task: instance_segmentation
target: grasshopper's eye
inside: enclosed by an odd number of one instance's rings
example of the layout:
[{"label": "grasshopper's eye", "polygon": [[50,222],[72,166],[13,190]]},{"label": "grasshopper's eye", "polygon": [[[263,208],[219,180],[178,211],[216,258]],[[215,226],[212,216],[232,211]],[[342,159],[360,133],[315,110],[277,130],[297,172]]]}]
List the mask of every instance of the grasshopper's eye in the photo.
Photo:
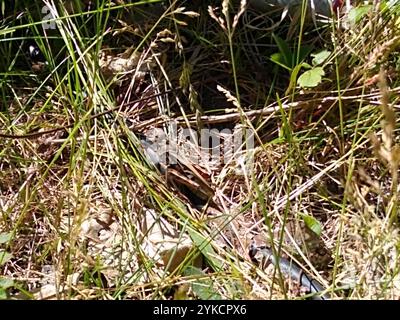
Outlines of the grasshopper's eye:
[{"label": "grasshopper's eye", "polygon": [[33,44],[29,45],[27,54],[32,61],[33,62],[46,62],[46,59],[42,52],[37,45]]},{"label": "grasshopper's eye", "polygon": [[36,60],[41,56],[41,52],[40,52],[39,48],[33,45],[30,45],[28,49],[29,56],[32,60]]},{"label": "grasshopper's eye", "polygon": [[31,65],[32,69],[36,72],[44,71],[43,70],[43,68],[48,64],[42,53],[39,48],[35,45],[29,45],[26,54],[29,58]]}]

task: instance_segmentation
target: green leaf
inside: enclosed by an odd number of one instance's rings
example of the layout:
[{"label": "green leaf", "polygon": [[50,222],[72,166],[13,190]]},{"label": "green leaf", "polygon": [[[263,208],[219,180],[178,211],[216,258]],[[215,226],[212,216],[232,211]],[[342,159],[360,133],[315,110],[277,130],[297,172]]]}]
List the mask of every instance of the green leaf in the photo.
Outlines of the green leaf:
[{"label": "green leaf", "polygon": [[272,62],[273,62],[282,67],[290,71],[291,69],[290,67],[286,66],[284,57],[283,56],[281,53],[273,53],[270,58]]},{"label": "green leaf", "polygon": [[9,253],[5,251],[0,251],[0,266],[1,266],[6,263],[13,257],[12,254]]},{"label": "green leaf", "polygon": [[365,6],[360,6],[352,8],[349,12],[348,15],[348,19],[350,24],[356,24],[369,12],[372,7],[372,5],[363,5]]},{"label": "green leaf", "polygon": [[305,214],[301,214],[301,216],[307,227],[312,231],[318,236],[320,236],[322,231],[322,227],[320,222],[312,216]]},{"label": "green leaf", "polygon": [[216,291],[214,287],[213,282],[210,278],[207,278],[207,275],[200,269],[192,266],[188,266],[185,270],[184,274],[187,276],[199,276],[199,279],[192,282],[192,289],[199,298],[203,300],[221,300],[222,298]]},{"label": "green leaf", "polygon": [[0,244],[8,243],[10,241],[12,237],[12,233],[0,233]]},{"label": "green leaf", "polygon": [[312,54],[310,55],[313,57],[312,62],[313,65],[316,66],[321,64],[330,56],[331,52],[327,50],[324,50],[318,53]]},{"label": "green leaf", "polygon": [[298,74],[303,66],[303,64],[300,64],[293,68],[293,69],[291,73],[290,82],[287,89],[285,93],[287,95],[289,95],[294,86],[295,88],[296,81]]},{"label": "green leaf", "polygon": [[205,238],[200,234],[191,230],[188,230],[189,234],[195,245],[208,261],[213,269],[218,272],[222,269],[222,265],[221,261],[217,259],[217,255],[212,247],[210,243],[210,241]]},{"label": "green leaf", "polygon": [[278,46],[281,56],[282,54],[283,63],[285,66],[291,69],[293,66],[293,55],[289,47],[285,41],[281,38],[278,36],[274,34],[272,34],[273,37]]},{"label": "green leaf", "polygon": [[0,277],[0,288],[5,289],[9,288],[14,286],[14,280],[9,278],[4,277]]},{"label": "green leaf", "polygon": [[297,81],[298,85],[299,85],[304,88],[309,88],[316,87],[322,80],[322,76],[326,75],[322,67],[316,67],[312,69],[305,72],[299,77]]},{"label": "green leaf", "polygon": [[7,300],[8,298],[7,291],[4,289],[0,287],[0,300]]},{"label": "green leaf", "polygon": [[300,65],[306,69],[311,69],[314,67],[309,64],[305,62],[304,62]]}]

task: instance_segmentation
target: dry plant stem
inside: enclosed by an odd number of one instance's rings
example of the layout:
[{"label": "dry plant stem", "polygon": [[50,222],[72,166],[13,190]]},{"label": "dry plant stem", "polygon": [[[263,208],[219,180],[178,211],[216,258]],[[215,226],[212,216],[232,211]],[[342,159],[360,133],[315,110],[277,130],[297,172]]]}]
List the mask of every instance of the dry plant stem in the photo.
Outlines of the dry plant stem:
[{"label": "dry plant stem", "polygon": [[[181,116],[172,119],[165,116],[160,116],[155,118],[130,127],[130,129],[134,131],[143,129],[151,125],[161,124],[172,121],[175,121],[180,124],[192,125],[196,125],[199,120],[205,124],[216,124],[241,120],[243,115],[250,119],[256,117],[267,116],[282,111],[276,102],[260,110],[249,111],[245,112],[232,112],[221,115],[212,116],[190,117]],[[331,97],[313,99],[295,102],[283,103],[281,107],[283,110],[298,109],[304,108],[310,105],[330,102],[334,103],[339,101],[338,97]],[[0,133],[0,137],[12,139],[35,139],[47,134],[67,129],[73,127],[73,125],[68,125],[70,126],[58,127],[45,131],[30,133],[22,135],[15,135]],[[174,91],[174,89],[170,89],[160,93],[156,94],[136,100],[122,106],[116,107],[98,114],[92,115],[88,120],[92,120],[105,115],[122,109],[142,101],[150,100]],[[381,96],[377,93],[366,95],[361,95],[341,96],[340,100],[357,101],[373,104],[381,103],[373,101]],[[388,93],[400,93],[400,87],[392,89],[388,89]]]},{"label": "dry plant stem", "polygon": [[[0,133],[0,137],[4,138],[15,139],[36,139],[44,135],[64,130],[74,127],[75,124],[65,126],[61,127],[57,127],[49,130],[31,133],[29,133],[22,135],[15,135]],[[121,111],[121,109],[134,105],[139,102],[141,102],[155,98],[171,92],[173,90],[166,90],[165,92],[156,94],[142,98],[136,100],[125,104],[123,106],[119,106],[103,112],[93,115],[88,118],[89,121],[111,113],[117,111]]]}]

